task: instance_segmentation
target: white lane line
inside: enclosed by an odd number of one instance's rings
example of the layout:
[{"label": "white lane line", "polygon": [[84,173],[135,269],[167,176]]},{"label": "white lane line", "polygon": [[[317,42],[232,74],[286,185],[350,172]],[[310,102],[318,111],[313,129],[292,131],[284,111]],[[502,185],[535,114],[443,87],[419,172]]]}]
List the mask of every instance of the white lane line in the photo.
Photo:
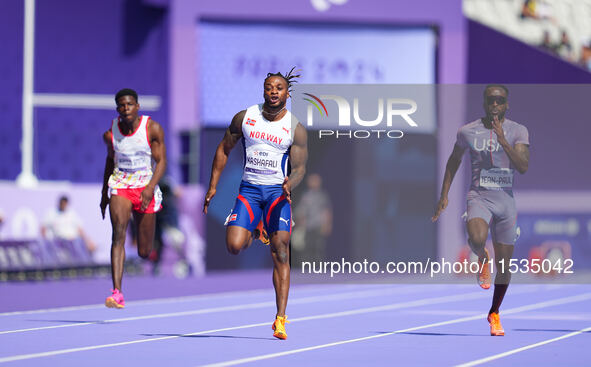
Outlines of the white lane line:
[{"label": "white lane line", "polygon": [[[214,333],[222,331],[236,330],[261,326],[269,326],[271,322],[263,322],[259,323],[224,328],[171,336],[144,339],[99,345],[64,349],[45,352],[17,355],[0,358],[0,363],[31,359],[65,354],[83,351],[93,350],[149,342],[167,340],[182,337],[206,334]],[[304,321],[305,320],[334,318],[348,315],[380,311],[401,308],[400,303],[395,303],[381,307],[373,307],[342,312],[311,316],[290,320],[290,322]],[[409,302],[402,302],[408,307],[414,307],[418,304],[434,304],[461,300],[465,300],[469,297],[474,299],[477,294],[480,298],[490,296],[484,292],[475,292],[457,296],[451,296],[437,297]]]},{"label": "white lane line", "polygon": [[[131,321],[154,319],[170,317],[178,317],[205,314],[224,312],[237,311],[269,307],[275,306],[275,300],[255,303],[233,305],[231,306],[213,307],[195,310],[146,315],[106,320],[73,323],[11,330],[0,331],[0,335],[54,329],[111,323],[117,323]],[[306,304],[310,303],[351,299],[362,297],[369,297],[382,296],[388,294],[403,294],[421,291],[415,287],[406,287],[402,288],[396,287],[397,288],[371,290],[351,292],[346,292],[321,296],[314,296],[298,298],[291,301],[290,305]]]},{"label": "white lane line", "polygon": [[524,351],[545,345],[551,343],[564,339],[572,337],[587,332],[591,331],[591,326],[586,328],[557,337],[536,343],[528,345],[505,352],[469,362],[462,364],[454,366],[457,367],[469,367],[478,365],[492,361],[501,358]]},{"label": "white lane line", "polygon": [[[167,298],[158,298],[146,300],[133,301],[126,302],[126,305],[142,305],[163,304],[197,300],[205,298],[210,299],[225,298],[243,295],[247,295],[264,294],[272,291],[272,289],[266,290],[256,289],[258,290],[240,291],[236,291],[217,293],[202,294],[198,295]],[[0,316],[7,316],[26,315],[42,313],[57,312],[66,312],[93,309],[100,309],[105,308],[104,302],[99,304],[83,305],[32,310],[22,311],[16,311],[0,313]]]},{"label": "white lane line", "polygon": [[67,349],[45,352],[31,354],[11,356],[10,357],[0,358],[0,363],[10,362],[29,359],[52,356],[83,351],[86,351],[113,347],[129,345],[147,342],[167,340],[182,337],[226,331],[263,326],[269,326],[271,322],[266,322],[260,323],[225,328],[209,330],[205,331],[187,334],[161,337],[155,338],[136,340],[131,341],[99,345]]},{"label": "white lane line", "polygon": [[[564,321],[591,321],[591,312],[582,312],[576,313],[570,312],[566,313],[548,312],[534,312],[523,315],[503,315],[503,319],[530,320],[541,320]],[[480,312],[477,310],[408,310],[403,313],[411,315],[428,315],[451,316],[457,316],[455,317],[470,315]]]},{"label": "white lane line", "polygon": [[[210,293],[197,295],[176,297],[159,298],[126,302],[126,305],[134,306],[141,305],[166,304],[170,303],[187,302],[203,299],[222,299],[245,295],[247,296],[254,295],[262,295],[273,292],[272,288],[267,289],[259,289],[243,291],[234,291],[215,293]],[[101,309],[105,307],[103,302],[98,304],[62,307],[43,309],[20,311],[16,311],[0,313],[0,316],[9,316],[54,312],[66,312],[91,309]],[[300,291],[303,290],[313,290],[311,291],[329,289],[334,287],[332,286],[327,286],[307,285],[305,286],[297,286],[293,288]],[[335,287],[338,289],[343,289],[339,287]]]},{"label": "white lane line", "polygon": [[[330,343],[269,354],[250,357],[211,364],[201,366],[204,367],[215,367],[230,366],[263,360],[299,353],[331,347],[346,344],[362,341],[380,338],[392,335],[429,328],[464,322],[486,318],[486,314],[479,314],[473,316],[465,317],[447,321],[423,325],[395,331],[387,333],[346,340]],[[509,314],[558,305],[591,299],[591,293],[586,293],[580,295],[561,298],[550,301],[541,302],[514,308],[503,311],[503,314]]]}]

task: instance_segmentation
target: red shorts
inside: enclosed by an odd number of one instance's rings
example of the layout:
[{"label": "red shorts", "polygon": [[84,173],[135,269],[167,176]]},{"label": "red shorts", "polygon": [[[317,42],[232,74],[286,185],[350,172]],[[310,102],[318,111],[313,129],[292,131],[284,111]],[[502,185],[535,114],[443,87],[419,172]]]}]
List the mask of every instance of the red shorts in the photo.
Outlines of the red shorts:
[{"label": "red shorts", "polygon": [[142,201],[141,196],[142,191],[146,188],[142,187],[136,188],[123,188],[125,189],[117,188],[118,189],[110,188],[109,191],[111,196],[121,196],[126,198],[131,201],[133,210],[140,213],[154,213],[159,211],[162,207],[162,194],[158,185],[155,188],[153,197],[146,210],[141,210]]}]

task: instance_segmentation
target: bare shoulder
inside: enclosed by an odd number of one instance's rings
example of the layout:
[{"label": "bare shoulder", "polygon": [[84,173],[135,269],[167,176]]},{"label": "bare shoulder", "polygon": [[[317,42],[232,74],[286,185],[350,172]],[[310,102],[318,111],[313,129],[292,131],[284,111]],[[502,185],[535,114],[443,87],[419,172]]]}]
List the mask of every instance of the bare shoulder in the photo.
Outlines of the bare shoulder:
[{"label": "bare shoulder", "polygon": [[156,137],[161,137],[165,134],[164,133],[162,126],[156,121],[151,118],[148,120],[148,124],[147,127],[150,138],[151,139],[158,138]]},{"label": "bare shoulder", "polygon": [[241,125],[244,119],[246,112],[246,110],[242,110],[235,114],[232,120],[232,125],[238,124],[236,125]]},{"label": "bare shoulder", "polygon": [[241,135],[242,133],[242,123],[244,119],[246,112],[246,110],[242,110],[235,114],[228,129],[230,133],[230,134],[237,135],[235,134]]},{"label": "bare shoulder", "polygon": [[108,144],[110,144],[112,143],[112,139],[113,135],[111,129],[110,129],[103,133],[103,141]]},{"label": "bare shoulder", "polygon": [[307,131],[304,126],[300,123],[298,122],[295,128],[294,137],[294,144],[301,145],[307,145]]},{"label": "bare shoulder", "polygon": [[151,118],[149,118],[148,121],[148,130],[153,131],[161,131],[163,130],[161,124],[159,123],[155,120]]}]

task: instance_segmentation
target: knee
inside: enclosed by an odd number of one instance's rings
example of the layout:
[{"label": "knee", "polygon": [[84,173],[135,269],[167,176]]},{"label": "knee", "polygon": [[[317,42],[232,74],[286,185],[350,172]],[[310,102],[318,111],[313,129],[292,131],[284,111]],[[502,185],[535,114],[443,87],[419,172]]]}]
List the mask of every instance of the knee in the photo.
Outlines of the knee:
[{"label": "knee", "polygon": [[243,244],[238,241],[234,240],[227,240],[227,242],[226,244],[228,252],[234,255],[235,255],[239,254],[242,248]]},{"label": "knee", "polygon": [[283,249],[277,252],[277,258],[281,264],[288,264],[289,262],[289,255],[287,251]]},{"label": "knee", "polygon": [[138,254],[141,258],[145,259],[149,257],[151,250],[151,245],[149,248],[145,248],[138,246]]},{"label": "knee", "polygon": [[279,240],[277,241],[272,241],[275,243],[272,243],[273,247],[273,251],[275,255],[275,257],[280,264],[288,264],[289,262],[289,244],[283,241]]},{"label": "knee", "polygon": [[487,233],[481,234],[483,233],[470,233],[469,235],[469,239],[471,243],[473,246],[482,247],[485,245],[487,238]]},{"label": "knee", "polygon": [[118,225],[113,227],[112,240],[112,245],[115,246],[123,246],[125,242],[126,236],[126,229],[124,226]]},{"label": "knee", "polygon": [[[499,265],[497,273],[495,277],[495,284],[509,284],[511,279],[511,273],[512,272],[507,269],[503,271],[499,270],[504,268],[503,267]],[[506,269],[506,265],[505,263],[505,267]]]}]

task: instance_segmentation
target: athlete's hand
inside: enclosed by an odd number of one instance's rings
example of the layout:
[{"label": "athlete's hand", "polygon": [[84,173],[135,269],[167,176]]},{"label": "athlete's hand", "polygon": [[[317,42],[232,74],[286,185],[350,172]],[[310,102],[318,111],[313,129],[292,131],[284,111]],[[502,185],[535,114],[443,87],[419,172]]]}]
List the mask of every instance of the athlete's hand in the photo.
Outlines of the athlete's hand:
[{"label": "athlete's hand", "polygon": [[207,214],[209,204],[210,204],[212,198],[215,196],[216,192],[216,188],[210,188],[207,192],[204,199],[203,212],[205,214]]},{"label": "athlete's hand", "polygon": [[504,130],[502,129],[502,125],[499,121],[497,115],[493,116],[492,126],[493,130],[497,136],[497,141],[498,139],[499,143],[505,140]]},{"label": "athlete's hand", "polygon": [[147,209],[154,196],[154,187],[147,185],[141,193],[141,199],[142,201],[141,210],[144,211]]},{"label": "athlete's hand", "polygon": [[289,203],[291,204],[291,185],[289,181],[288,177],[285,177],[284,181],[282,185],[283,193]]},{"label": "athlete's hand", "polygon": [[436,206],[435,212],[433,217],[431,218],[432,222],[436,222],[438,219],[441,213],[445,210],[448,205],[448,198],[446,197],[441,197],[439,201]]},{"label": "athlete's hand", "polygon": [[109,198],[107,194],[103,192],[100,205],[100,207],[103,221],[105,218],[106,207],[108,206],[109,202]]}]

